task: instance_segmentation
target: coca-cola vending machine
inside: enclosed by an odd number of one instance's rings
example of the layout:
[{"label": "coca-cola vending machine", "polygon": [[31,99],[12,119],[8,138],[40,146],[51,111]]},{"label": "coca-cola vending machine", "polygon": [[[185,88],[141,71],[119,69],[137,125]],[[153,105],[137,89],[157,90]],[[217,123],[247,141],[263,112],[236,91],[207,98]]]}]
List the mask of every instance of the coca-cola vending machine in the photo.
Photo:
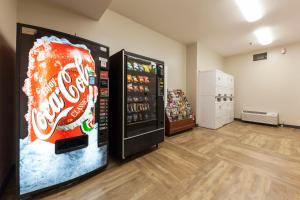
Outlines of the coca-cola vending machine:
[{"label": "coca-cola vending machine", "polygon": [[39,192],[61,186],[79,180],[84,176],[91,175],[102,170],[106,167],[108,160],[108,100],[109,88],[108,69],[109,47],[71,35],[30,25],[18,24],[17,31],[17,71],[19,92],[18,93],[18,131],[19,129],[17,171],[19,195],[23,197],[31,196]]}]

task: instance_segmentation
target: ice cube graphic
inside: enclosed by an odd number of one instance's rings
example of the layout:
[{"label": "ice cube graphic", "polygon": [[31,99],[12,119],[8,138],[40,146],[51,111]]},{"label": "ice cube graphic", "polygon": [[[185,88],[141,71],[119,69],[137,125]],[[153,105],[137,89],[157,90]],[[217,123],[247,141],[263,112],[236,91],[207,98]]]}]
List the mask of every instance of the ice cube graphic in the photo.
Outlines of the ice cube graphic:
[{"label": "ice cube graphic", "polygon": [[19,173],[20,183],[20,194],[24,194],[65,182],[81,176],[93,171],[107,164],[107,145],[103,146],[99,148],[97,140],[98,136],[97,132],[98,128],[95,126],[94,130],[89,133],[89,146],[86,148],[62,154],[55,154],[55,145],[41,140],[37,140],[32,143],[28,143],[28,138],[20,139],[20,169]]}]

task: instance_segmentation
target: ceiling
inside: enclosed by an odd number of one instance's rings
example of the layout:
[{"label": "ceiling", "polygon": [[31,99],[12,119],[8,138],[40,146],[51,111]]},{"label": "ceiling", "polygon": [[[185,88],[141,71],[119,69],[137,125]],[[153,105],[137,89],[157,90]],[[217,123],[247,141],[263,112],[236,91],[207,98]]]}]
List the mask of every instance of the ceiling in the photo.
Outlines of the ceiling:
[{"label": "ceiling", "polygon": [[[113,0],[109,8],[114,11],[129,18],[154,30],[176,40],[185,44],[189,44],[198,41],[202,43],[223,56],[230,56],[236,54],[267,48],[257,43],[254,33],[257,28],[266,26],[270,27],[274,35],[274,42],[266,47],[277,46],[300,41],[300,11],[300,0],[261,0],[264,12],[263,18],[256,22],[250,23],[245,20],[242,14],[233,0]],[[251,41],[253,45],[249,45]]]},{"label": "ceiling", "polygon": [[95,20],[99,20],[100,18],[108,7],[112,0],[64,0],[43,0],[45,1],[59,6],[78,13],[88,17]]}]

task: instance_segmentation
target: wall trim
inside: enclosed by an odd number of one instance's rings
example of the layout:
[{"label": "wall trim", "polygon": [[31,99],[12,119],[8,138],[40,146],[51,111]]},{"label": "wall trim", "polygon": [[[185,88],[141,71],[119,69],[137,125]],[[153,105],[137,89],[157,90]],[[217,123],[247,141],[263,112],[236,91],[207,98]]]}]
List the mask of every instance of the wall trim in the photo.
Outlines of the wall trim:
[{"label": "wall trim", "polygon": [[256,122],[246,121],[242,121],[244,120],[237,118],[233,118],[237,121],[239,121],[243,123],[253,124],[266,126],[273,127],[278,127],[281,125],[275,125],[262,123]]},{"label": "wall trim", "polygon": [[243,121],[239,118],[234,118],[235,121]]},{"label": "wall trim", "polygon": [[[296,125],[283,124],[279,124],[278,128],[280,126],[287,128],[289,128],[300,129],[300,126]],[[258,124],[262,125],[273,126],[274,127],[275,126],[276,128],[276,125],[271,125],[260,123],[252,122],[248,122],[241,120],[243,119],[238,118],[234,118],[235,121],[238,121],[246,123]]]},{"label": "wall trim", "polygon": [[294,125],[288,125],[286,124],[282,126],[289,128],[300,129],[300,126]]}]

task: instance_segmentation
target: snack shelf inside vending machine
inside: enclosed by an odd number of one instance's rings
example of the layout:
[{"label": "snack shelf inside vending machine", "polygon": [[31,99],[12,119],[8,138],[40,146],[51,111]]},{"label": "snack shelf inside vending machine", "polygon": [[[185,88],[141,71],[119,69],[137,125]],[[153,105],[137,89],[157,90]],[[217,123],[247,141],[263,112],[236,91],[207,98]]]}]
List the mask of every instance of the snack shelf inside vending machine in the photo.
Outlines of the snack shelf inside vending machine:
[{"label": "snack shelf inside vending machine", "polygon": [[126,112],[127,120],[127,138],[144,132],[150,131],[157,128],[157,111],[156,98],[157,92],[156,88],[157,82],[156,71],[156,67],[152,62],[127,56],[127,61],[126,65],[127,73],[127,91],[126,95],[127,101],[127,108]]}]

